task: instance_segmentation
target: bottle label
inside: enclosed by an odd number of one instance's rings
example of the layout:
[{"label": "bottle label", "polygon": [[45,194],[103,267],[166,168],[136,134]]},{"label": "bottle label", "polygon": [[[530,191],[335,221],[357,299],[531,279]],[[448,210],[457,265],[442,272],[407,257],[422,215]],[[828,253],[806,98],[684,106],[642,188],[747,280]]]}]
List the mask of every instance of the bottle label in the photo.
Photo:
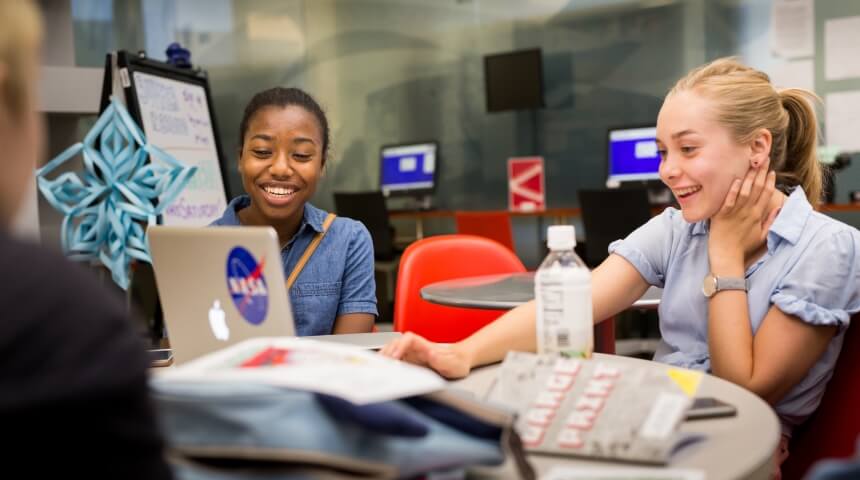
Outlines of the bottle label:
[{"label": "bottle label", "polygon": [[540,353],[560,353],[568,357],[590,358],[593,351],[593,321],[590,283],[571,285],[566,282],[542,281],[537,291],[537,310],[538,345]]}]

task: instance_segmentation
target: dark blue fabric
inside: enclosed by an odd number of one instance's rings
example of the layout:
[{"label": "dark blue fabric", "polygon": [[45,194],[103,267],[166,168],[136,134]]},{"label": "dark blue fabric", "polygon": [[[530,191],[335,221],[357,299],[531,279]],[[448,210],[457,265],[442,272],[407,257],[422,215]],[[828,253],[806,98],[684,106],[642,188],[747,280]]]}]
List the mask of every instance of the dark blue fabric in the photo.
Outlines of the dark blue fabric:
[{"label": "dark blue fabric", "polygon": [[401,401],[412,406],[426,415],[459,431],[478,438],[496,440],[500,438],[502,432],[501,428],[488,424],[451,407],[434,401],[424,397],[411,397]]},{"label": "dark blue fabric", "polygon": [[328,413],[338,420],[346,422],[352,422],[374,432],[391,435],[407,437],[422,437],[428,435],[428,427],[414,416],[414,414],[397,401],[386,402],[363,405],[356,405],[337,397],[321,394],[315,394],[318,401]]}]

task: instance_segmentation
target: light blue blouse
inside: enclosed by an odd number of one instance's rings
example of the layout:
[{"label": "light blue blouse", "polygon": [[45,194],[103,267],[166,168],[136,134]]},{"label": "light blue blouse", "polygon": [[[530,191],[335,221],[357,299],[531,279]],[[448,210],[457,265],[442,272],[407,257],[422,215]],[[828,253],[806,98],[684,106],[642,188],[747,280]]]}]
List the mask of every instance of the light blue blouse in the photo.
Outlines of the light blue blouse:
[{"label": "light blue blouse", "polygon": [[[772,304],[784,312],[812,325],[836,325],[840,327],[825,352],[809,372],[775,407],[786,434],[814,411],[820,401],[842,346],[843,335],[851,314],[860,311],[860,231],[813,210],[802,189],[797,186],[788,198],[768,232],[766,254],[747,269],[745,275],[751,286],[748,294],[749,314],[754,335]],[[662,339],[653,360],[692,369],[710,371],[708,340],[708,303],[701,291],[702,281],[709,270],[708,247],[708,222],[687,223],[679,210],[669,208],[629,235],[626,239],[613,242],[608,250],[627,259],[651,285],[665,288],[658,312]]]}]

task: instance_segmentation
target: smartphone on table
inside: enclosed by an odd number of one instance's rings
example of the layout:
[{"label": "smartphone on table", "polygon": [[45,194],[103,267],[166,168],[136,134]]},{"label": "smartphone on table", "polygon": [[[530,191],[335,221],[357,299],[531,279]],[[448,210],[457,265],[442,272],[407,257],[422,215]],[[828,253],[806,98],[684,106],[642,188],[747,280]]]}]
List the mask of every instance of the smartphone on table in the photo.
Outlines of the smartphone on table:
[{"label": "smartphone on table", "polygon": [[726,402],[716,398],[710,397],[699,397],[694,399],[694,403],[687,413],[686,419],[689,420],[734,416],[738,413],[736,407]]}]

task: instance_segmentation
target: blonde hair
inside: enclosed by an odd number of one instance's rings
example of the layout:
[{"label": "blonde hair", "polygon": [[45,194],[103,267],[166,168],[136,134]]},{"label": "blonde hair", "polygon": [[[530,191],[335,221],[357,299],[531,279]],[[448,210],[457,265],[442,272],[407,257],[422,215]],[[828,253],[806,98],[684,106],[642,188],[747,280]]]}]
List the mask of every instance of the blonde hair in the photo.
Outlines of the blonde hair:
[{"label": "blonde hair", "polygon": [[804,89],[790,88],[777,90],[771,83],[767,74],[744,65],[735,58],[721,58],[691,71],[677,82],[668,95],[683,91],[691,91],[702,94],[714,102],[718,121],[730,131],[737,142],[744,143],[751,142],[757,131],[763,128],[769,130],[772,136],[772,144],[770,154],[770,168],[777,173],[777,184],[784,189],[800,185],[812,205],[820,203],[824,171],[817,157],[818,124],[813,104],[821,100],[813,93]]},{"label": "blonde hair", "polygon": [[[42,36],[42,26],[40,14],[30,0],[0,0],[0,107],[6,110],[14,118],[20,118],[27,108],[33,108],[29,103],[31,90],[35,88],[34,79],[27,77],[31,72],[27,66],[34,61],[33,57],[41,54],[38,50]],[[39,62],[38,57],[35,62]]]}]

